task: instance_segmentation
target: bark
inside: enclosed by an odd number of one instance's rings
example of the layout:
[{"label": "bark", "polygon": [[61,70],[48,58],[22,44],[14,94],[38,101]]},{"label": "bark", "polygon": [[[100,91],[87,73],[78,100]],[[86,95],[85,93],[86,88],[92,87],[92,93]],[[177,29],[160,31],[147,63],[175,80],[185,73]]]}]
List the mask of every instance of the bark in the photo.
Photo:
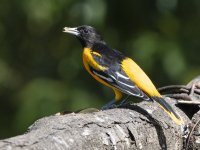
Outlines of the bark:
[{"label": "bark", "polygon": [[[175,106],[176,102],[175,99],[170,98],[166,98],[166,100],[181,117],[185,123],[184,127],[176,125],[158,105],[157,103],[142,102],[140,103],[127,105],[123,108],[110,109],[105,111],[91,112],[84,111],[77,113],[71,113],[63,115],[55,115],[39,119],[34,124],[30,126],[25,134],[6,139],[0,140],[0,149],[4,150],[17,149],[15,150],[36,149],[43,150],[41,149],[53,150],[57,149],[70,150],[78,150],[85,149],[83,150],[104,149],[140,149],[153,150],[162,149],[177,150],[199,148],[200,138],[200,127],[198,122],[200,117],[199,105],[181,105]],[[194,92],[195,100],[199,100],[198,94]]]}]

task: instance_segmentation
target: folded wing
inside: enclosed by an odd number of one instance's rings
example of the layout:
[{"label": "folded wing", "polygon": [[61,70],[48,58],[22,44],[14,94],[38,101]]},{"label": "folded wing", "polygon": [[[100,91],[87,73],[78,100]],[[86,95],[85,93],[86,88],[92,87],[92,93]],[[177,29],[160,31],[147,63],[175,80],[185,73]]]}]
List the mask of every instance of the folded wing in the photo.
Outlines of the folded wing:
[{"label": "folded wing", "polygon": [[151,100],[148,96],[133,83],[122,71],[114,71],[109,69],[105,71],[101,71],[90,68],[91,72],[103,80],[107,83],[111,85],[119,90],[124,93],[128,95],[136,96],[137,97],[142,98],[142,99],[147,101]]}]

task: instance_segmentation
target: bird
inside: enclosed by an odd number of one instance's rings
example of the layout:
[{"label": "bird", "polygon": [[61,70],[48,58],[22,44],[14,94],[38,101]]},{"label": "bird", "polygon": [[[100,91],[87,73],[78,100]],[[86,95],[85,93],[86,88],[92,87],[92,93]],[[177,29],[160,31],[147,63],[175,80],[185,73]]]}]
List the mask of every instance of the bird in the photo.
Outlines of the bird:
[{"label": "bird", "polygon": [[121,52],[108,46],[108,44],[103,40],[102,36],[98,33],[94,27],[86,25],[82,25],[77,27],[64,27],[63,32],[76,36],[80,42],[82,46],[83,50],[83,63],[85,68],[90,75],[95,79],[106,86],[110,88],[114,91],[115,95],[115,99],[107,104],[106,108],[118,101],[122,101],[123,95],[134,96],[146,101],[156,101],[159,105],[169,116],[177,125],[183,125],[183,120],[179,116],[172,108],[163,98],[154,85],[150,79],[141,68],[137,65],[135,61],[129,57],[126,56]]}]

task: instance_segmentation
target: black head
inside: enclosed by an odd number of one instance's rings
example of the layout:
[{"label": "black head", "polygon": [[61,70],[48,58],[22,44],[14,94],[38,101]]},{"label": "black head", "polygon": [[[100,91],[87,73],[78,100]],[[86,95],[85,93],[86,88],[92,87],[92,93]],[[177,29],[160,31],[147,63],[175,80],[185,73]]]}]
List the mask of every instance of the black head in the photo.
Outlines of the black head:
[{"label": "black head", "polygon": [[65,27],[63,32],[69,33],[75,35],[80,41],[83,47],[91,47],[94,45],[92,44],[98,43],[102,43],[106,44],[105,43],[101,38],[101,37],[96,31],[93,27],[85,25],[81,26],[72,28],[66,27]]}]

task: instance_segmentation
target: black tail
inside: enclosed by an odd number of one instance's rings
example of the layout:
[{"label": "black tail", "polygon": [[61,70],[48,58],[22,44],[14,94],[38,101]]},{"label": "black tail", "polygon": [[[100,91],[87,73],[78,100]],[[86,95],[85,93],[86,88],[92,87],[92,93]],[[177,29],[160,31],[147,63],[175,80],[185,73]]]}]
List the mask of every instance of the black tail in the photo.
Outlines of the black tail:
[{"label": "black tail", "polygon": [[160,107],[165,111],[176,124],[181,125],[184,123],[182,119],[178,116],[169,104],[161,97],[150,97],[157,102],[158,104],[159,102]]}]

